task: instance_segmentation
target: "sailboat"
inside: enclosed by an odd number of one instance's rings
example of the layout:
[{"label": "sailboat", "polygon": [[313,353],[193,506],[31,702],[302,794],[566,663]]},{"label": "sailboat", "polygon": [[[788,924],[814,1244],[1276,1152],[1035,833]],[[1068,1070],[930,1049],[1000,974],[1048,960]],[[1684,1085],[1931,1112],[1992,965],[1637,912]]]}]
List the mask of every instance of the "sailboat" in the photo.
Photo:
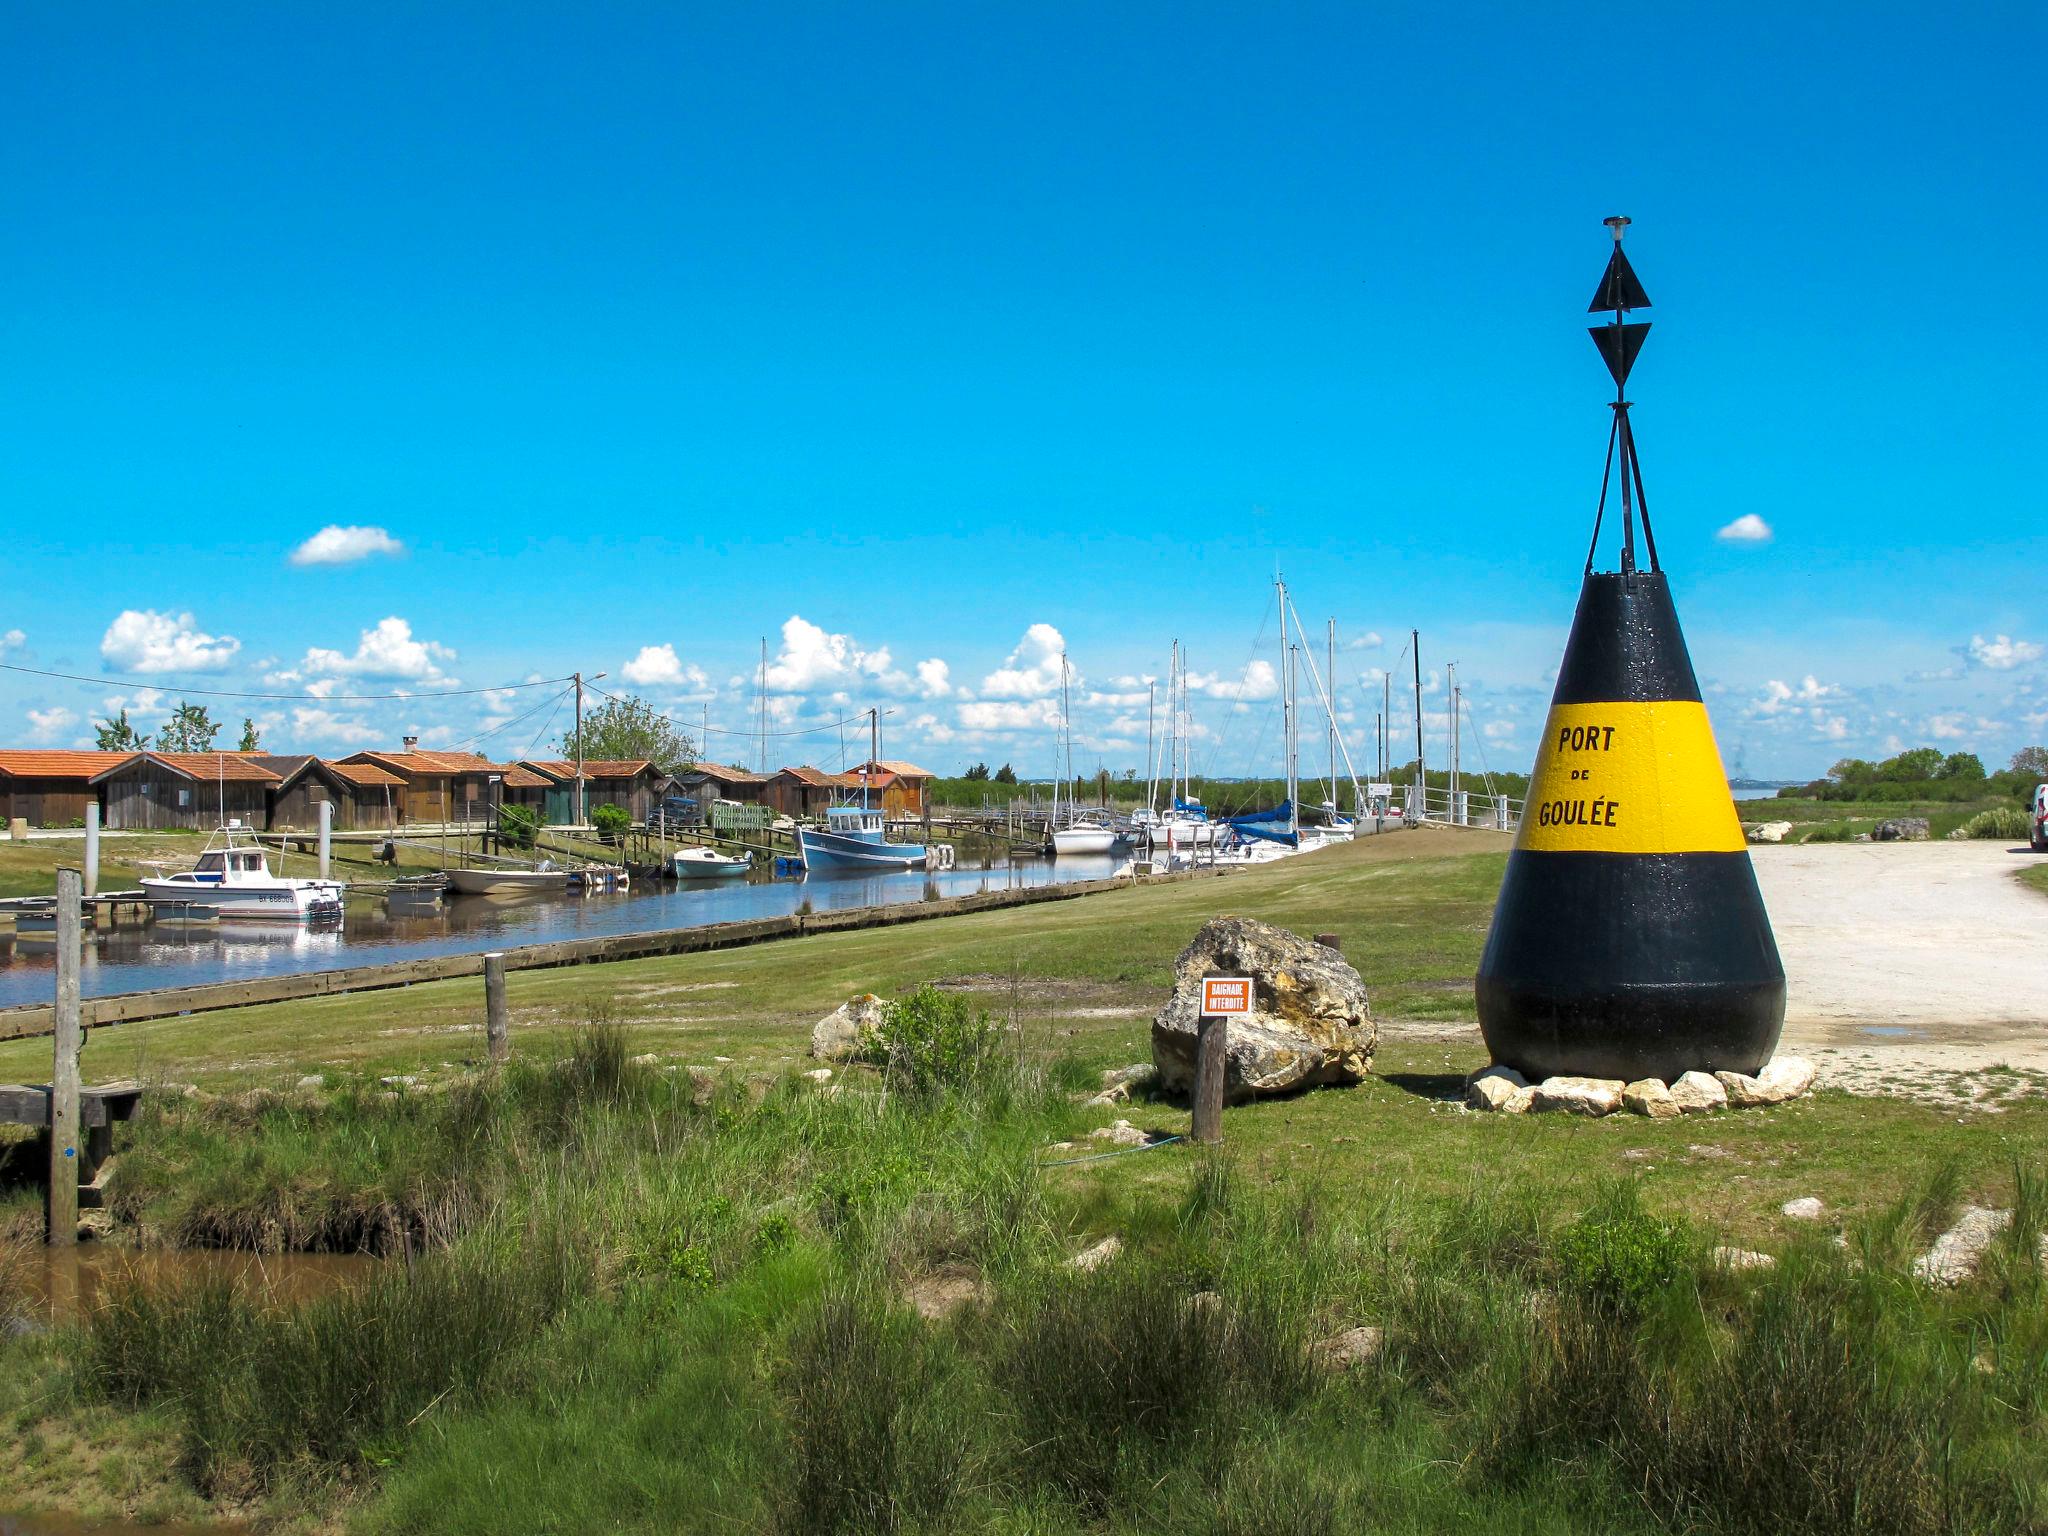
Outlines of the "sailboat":
[{"label": "sailboat", "polygon": [[[1064,651],[1061,657],[1061,728],[1057,766],[1062,772],[1055,778],[1049,840],[1054,856],[1104,855],[1112,851],[1118,836],[1115,826],[1107,811],[1079,808],[1075,803],[1070,706],[1070,671]],[[1067,791],[1066,824],[1061,825],[1060,792],[1063,782]]]},{"label": "sailboat", "polygon": [[1176,640],[1171,654],[1168,683],[1169,737],[1168,809],[1149,817],[1144,834],[1152,851],[1170,853],[1213,848],[1218,831],[1202,802],[1193,797],[1191,783],[1193,721],[1187,681],[1187,659]]},{"label": "sailboat", "polygon": [[[868,773],[863,771],[859,804],[847,803],[827,808],[825,829],[800,825],[797,832],[799,847],[807,869],[905,869],[927,866],[931,850],[923,845],[887,842],[883,811],[872,804]],[[879,762],[878,710],[870,708],[871,744],[868,767]]]}]

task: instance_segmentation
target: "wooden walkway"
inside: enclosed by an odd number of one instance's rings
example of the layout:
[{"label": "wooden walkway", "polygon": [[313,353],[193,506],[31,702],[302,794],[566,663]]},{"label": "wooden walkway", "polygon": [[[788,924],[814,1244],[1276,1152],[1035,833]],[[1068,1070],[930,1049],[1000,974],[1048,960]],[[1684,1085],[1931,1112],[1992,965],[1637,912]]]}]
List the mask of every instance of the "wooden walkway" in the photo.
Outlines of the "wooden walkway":
[{"label": "wooden walkway", "polygon": [[[86,1135],[78,1170],[81,1208],[93,1208],[101,1204],[102,1176],[112,1162],[112,1125],[135,1117],[145,1090],[134,1080],[119,1080],[103,1084],[82,1086],[79,1091],[79,1118]],[[30,1126],[47,1131],[51,1123],[51,1085],[45,1084],[0,1084],[0,1123]]]}]

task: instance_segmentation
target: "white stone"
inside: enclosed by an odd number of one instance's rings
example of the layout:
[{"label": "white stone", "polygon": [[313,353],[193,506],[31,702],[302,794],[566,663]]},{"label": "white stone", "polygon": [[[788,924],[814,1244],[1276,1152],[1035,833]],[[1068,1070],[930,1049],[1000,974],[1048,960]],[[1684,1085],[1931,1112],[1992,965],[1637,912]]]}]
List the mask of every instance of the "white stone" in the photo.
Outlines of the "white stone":
[{"label": "white stone", "polygon": [[1623,1081],[1571,1076],[1560,1076],[1546,1079],[1535,1087],[1531,1107],[1534,1112],[1564,1112],[1587,1116],[1604,1116],[1619,1108],[1626,1085]]},{"label": "white stone", "polygon": [[1963,1209],[1955,1225],[1938,1237],[1929,1252],[1914,1260],[1913,1273],[1930,1284],[1949,1286],[1960,1284],[1974,1276],[1985,1253],[2001,1231],[2011,1225],[2012,1211],[1970,1206]]},{"label": "white stone", "polygon": [[882,1024],[887,1004],[874,994],[862,994],[853,998],[815,1024],[812,1033],[811,1055],[827,1061],[843,1061],[857,1058],[871,1051],[874,1039]]},{"label": "white stone", "polygon": [[1105,1070],[1101,1076],[1103,1090],[1110,1093],[1121,1088],[1127,1098],[1130,1091],[1150,1084],[1157,1076],[1157,1068],[1150,1061],[1130,1064],[1120,1068]]},{"label": "white stone", "polygon": [[1821,1219],[1825,1210],[1823,1202],[1817,1197],[1804,1197],[1785,1202],[1781,1207],[1781,1213],[1788,1218],[1803,1221],[1817,1221]]},{"label": "white stone", "polygon": [[810,1070],[802,1074],[808,1080],[818,1084],[830,1082],[834,1075],[833,1070],[827,1066],[816,1069]]},{"label": "white stone", "polygon": [[1515,1069],[1495,1064],[1473,1074],[1467,1079],[1465,1097],[1466,1104],[1475,1110],[1486,1112],[1516,1112],[1527,1109],[1530,1096],[1526,1080]]},{"label": "white stone", "polygon": [[1646,1078],[1627,1084],[1623,1091],[1623,1105],[1633,1113],[1659,1119],[1677,1118],[1681,1113],[1680,1107],[1665,1083],[1658,1079]]},{"label": "white stone", "polygon": [[1728,1092],[1714,1076],[1698,1071],[1687,1071],[1670,1085],[1670,1093],[1681,1112],[1687,1114],[1706,1113],[1725,1108],[1728,1103]]},{"label": "white stone", "polygon": [[630,1064],[637,1066],[654,1066],[660,1064],[661,1058],[657,1053],[643,1053],[630,1058]]},{"label": "white stone", "polygon": [[1793,828],[1793,822],[1780,820],[1758,824],[1748,832],[1748,841],[1755,843],[1774,844],[1781,843]]},{"label": "white stone", "polygon": [[1730,1105],[1737,1108],[1766,1107],[1786,1102],[1807,1092],[1814,1080],[1815,1070],[1811,1061],[1796,1057],[1781,1057],[1772,1059],[1756,1076],[1727,1071],[1716,1072],[1716,1077],[1726,1092]]},{"label": "white stone", "polygon": [[1069,1267],[1085,1272],[1091,1272],[1114,1260],[1122,1251],[1121,1239],[1112,1234],[1068,1260]]},{"label": "white stone", "polygon": [[317,1090],[325,1087],[325,1079],[323,1074],[308,1074],[298,1079],[296,1086],[299,1090]]},{"label": "white stone", "polygon": [[1777,1260],[1771,1255],[1729,1246],[1717,1246],[1712,1250],[1711,1259],[1716,1266],[1730,1272],[1737,1273],[1775,1268]]},{"label": "white stone", "polygon": [[1089,1133],[1092,1140],[1105,1141],[1117,1146],[1138,1146],[1147,1144],[1151,1138],[1146,1132],[1134,1126],[1127,1119],[1120,1119],[1105,1127],[1101,1127]]}]

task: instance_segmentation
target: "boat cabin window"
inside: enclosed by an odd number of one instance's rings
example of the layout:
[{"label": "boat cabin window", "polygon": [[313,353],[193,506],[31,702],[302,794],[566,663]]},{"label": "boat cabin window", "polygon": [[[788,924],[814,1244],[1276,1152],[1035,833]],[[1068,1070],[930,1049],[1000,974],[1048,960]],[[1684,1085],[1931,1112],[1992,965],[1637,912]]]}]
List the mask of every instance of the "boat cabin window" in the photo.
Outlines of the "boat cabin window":
[{"label": "boat cabin window", "polygon": [[882,817],[880,812],[860,807],[833,807],[828,810],[828,824],[836,831],[882,831]]},{"label": "boat cabin window", "polygon": [[219,852],[202,854],[195,867],[195,872],[203,873],[220,872],[224,866],[224,856]]},{"label": "boat cabin window", "polygon": [[257,872],[260,868],[260,855],[253,853],[235,853],[233,867],[238,870],[248,872]]}]

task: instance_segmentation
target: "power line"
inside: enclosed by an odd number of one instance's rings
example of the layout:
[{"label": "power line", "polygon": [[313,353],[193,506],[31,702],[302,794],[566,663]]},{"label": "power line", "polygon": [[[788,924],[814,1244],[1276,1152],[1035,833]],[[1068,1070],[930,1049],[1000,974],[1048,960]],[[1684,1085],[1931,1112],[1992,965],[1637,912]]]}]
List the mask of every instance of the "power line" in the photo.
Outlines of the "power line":
[{"label": "power line", "polygon": [[569,682],[567,677],[506,684],[495,687],[384,694],[320,695],[309,693],[274,693],[194,688],[165,681],[68,674],[0,662],[0,670],[91,685],[136,688],[191,697],[277,701],[297,703],[341,703],[403,701],[471,696],[533,688]]},{"label": "power line", "polygon": [[[759,732],[753,729],[740,730],[708,725],[699,726],[710,733],[754,739],[764,735],[770,738],[787,738],[827,732],[864,720],[867,712],[862,710],[854,715],[813,727],[787,731]],[[617,702],[629,702],[616,695],[597,687],[586,680],[585,689]]]}]

